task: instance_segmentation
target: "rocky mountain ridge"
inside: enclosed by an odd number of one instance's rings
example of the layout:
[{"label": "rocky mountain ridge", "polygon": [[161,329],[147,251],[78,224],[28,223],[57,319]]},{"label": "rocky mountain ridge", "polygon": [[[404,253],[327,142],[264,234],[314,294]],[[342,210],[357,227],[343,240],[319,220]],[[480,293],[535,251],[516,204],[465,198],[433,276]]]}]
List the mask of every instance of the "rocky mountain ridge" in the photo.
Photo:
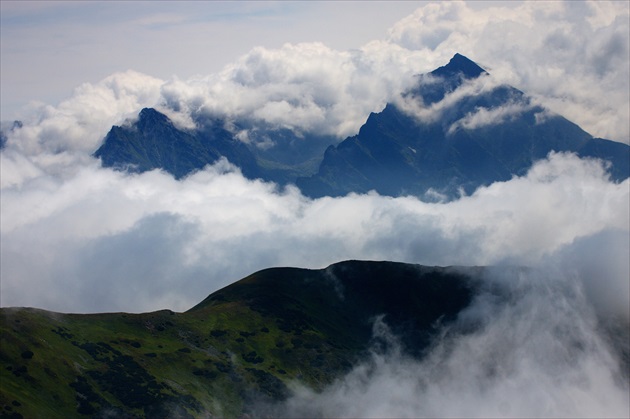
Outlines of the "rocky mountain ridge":
[{"label": "rocky mountain ridge", "polygon": [[[551,152],[570,152],[584,158],[596,158],[609,161],[611,178],[617,182],[630,176],[630,147],[626,144],[593,137],[575,124],[535,103],[524,93],[513,87],[496,83],[488,72],[464,56],[457,53],[447,65],[417,77],[416,85],[380,112],[370,114],[358,134],[339,142],[325,136],[301,138],[289,130],[239,123],[260,138],[249,143],[240,141],[221,119],[203,119],[196,130],[179,130],[164,115],[153,109],[142,109],[138,121],[129,126],[112,128],[94,155],[101,159],[103,166],[138,172],[160,168],[180,178],[213,162],[222,156],[238,166],[246,177],[286,184],[295,183],[306,196],[342,196],[352,192],[365,193],[372,190],[389,196],[412,195],[425,199],[452,199],[472,192],[479,187],[525,174],[535,161],[545,158]],[[267,140],[273,147],[260,147]]]}]

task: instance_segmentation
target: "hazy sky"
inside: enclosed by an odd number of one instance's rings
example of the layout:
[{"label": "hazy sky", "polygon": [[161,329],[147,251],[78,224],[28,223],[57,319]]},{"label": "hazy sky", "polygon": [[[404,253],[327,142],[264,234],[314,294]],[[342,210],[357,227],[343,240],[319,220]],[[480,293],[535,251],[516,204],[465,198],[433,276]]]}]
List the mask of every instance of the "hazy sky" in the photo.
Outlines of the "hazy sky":
[{"label": "hazy sky", "polygon": [[32,100],[41,100],[53,104],[70,95],[73,88],[84,82],[96,82],[114,72],[131,69],[165,79],[175,75],[185,78],[198,74],[215,73],[257,45],[277,49],[285,43],[322,42],[334,49],[343,50],[357,48],[372,40],[384,38],[389,27],[415,10],[422,2],[403,1],[373,2],[324,2],[194,1],[190,2],[102,1],[77,2],[47,1],[3,1],[1,5],[2,103],[2,119],[14,118],[18,107]]}]

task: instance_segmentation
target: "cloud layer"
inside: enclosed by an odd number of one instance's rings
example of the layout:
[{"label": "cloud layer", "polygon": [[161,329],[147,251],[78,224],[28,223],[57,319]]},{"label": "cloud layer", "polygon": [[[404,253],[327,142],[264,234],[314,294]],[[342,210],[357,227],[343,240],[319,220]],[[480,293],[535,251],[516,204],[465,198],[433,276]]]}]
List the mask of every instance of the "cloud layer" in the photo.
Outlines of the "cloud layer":
[{"label": "cloud layer", "polygon": [[[320,267],[345,259],[386,259],[433,265],[539,264],[549,254],[579,239],[607,230],[628,231],[628,180],[620,184],[610,183],[600,162],[581,160],[571,155],[556,154],[534,166],[526,176],[478,190],[474,195],[446,204],[425,203],[413,197],[393,198],[372,194],[310,200],[291,187],[281,191],[272,184],[248,180],[224,160],[179,182],[158,170],[133,176],[99,168],[96,162],[81,168],[68,180],[40,174],[18,186],[5,187],[2,191],[2,305],[27,305],[62,311],[187,309],[214,290],[261,268],[280,265]],[[2,154],[2,169],[10,167],[8,155]],[[609,250],[616,255],[614,242]]]},{"label": "cloud layer", "polygon": [[594,135],[628,143],[630,129],[628,119],[630,112],[628,93],[630,87],[629,16],[630,6],[625,2],[525,2],[513,7],[493,7],[477,10],[462,2],[444,2],[426,5],[396,24],[390,31],[388,40],[409,50],[420,52],[444,62],[455,50],[466,55],[486,68],[493,75],[538,98],[545,106],[575,122]]},{"label": "cloud layer", "polygon": [[[627,3],[528,3],[507,7],[475,8],[460,2],[427,4],[392,27],[386,39],[373,41],[353,51],[337,51],[321,43],[287,44],[275,50],[258,46],[216,74],[183,80],[174,77],[166,81],[133,71],[113,74],[99,82],[80,85],[71,97],[55,106],[36,103],[25,116],[23,127],[8,133],[8,141],[0,156],[2,208],[2,305],[34,305],[62,311],[185,309],[202,296],[255,270],[279,264],[319,267],[347,258],[397,260],[429,264],[533,263],[576,239],[608,230],[628,231],[628,185],[609,183],[599,163],[556,154],[533,168],[526,177],[492,185],[451,204],[427,204],[412,198],[385,198],[373,194],[309,201],[293,188],[279,191],[275,185],[247,180],[225,161],[178,182],[160,171],[130,176],[101,168],[91,156],[112,124],[122,124],[145,106],[156,106],[180,125],[190,128],[201,117],[221,116],[229,123],[235,120],[258,122],[299,131],[333,135],[340,139],[356,132],[369,114],[395,99],[414,81],[414,75],[444,64],[457,50],[488,66],[493,77],[481,79],[456,94],[478,93],[506,81],[534,94],[539,102],[552,106],[561,98],[565,105],[560,112],[587,126],[592,117],[594,133],[627,142],[628,39]],[[483,125],[520,111],[517,107],[496,115],[489,112],[469,115],[461,124]],[[420,115],[438,115],[440,109],[420,108]]]}]

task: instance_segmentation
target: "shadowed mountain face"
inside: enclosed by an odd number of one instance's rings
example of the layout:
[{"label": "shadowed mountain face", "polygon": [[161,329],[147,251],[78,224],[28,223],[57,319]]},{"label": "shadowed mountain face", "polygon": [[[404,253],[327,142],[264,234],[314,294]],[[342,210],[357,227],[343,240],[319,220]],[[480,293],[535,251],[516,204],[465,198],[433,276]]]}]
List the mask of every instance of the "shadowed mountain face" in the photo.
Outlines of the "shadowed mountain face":
[{"label": "shadowed mountain face", "polygon": [[209,164],[215,163],[222,155],[238,166],[246,176],[254,177],[259,176],[254,156],[244,143],[237,140],[216,121],[207,125],[203,130],[188,131],[180,130],[163,114],[153,109],[145,108],[140,112],[138,120],[132,125],[123,127],[115,126],[108,133],[102,146],[95,152],[94,156],[101,159],[103,166],[123,169],[134,172],[142,172],[154,169],[162,169],[172,174],[178,179]]},{"label": "shadowed mountain face", "polygon": [[294,181],[297,177],[315,173],[325,147],[330,143],[331,139],[327,136],[300,138],[290,130],[256,127],[243,123],[237,129],[250,132],[248,143],[237,139],[234,133],[224,129],[225,121],[206,119],[198,121],[198,129],[186,130],[177,128],[167,116],[151,108],[145,108],[140,113],[137,121],[125,126],[113,126],[100,148],[94,153],[94,157],[100,158],[103,166],[138,173],[156,169],[162,169],[179,179],[224,157],[237,166],[247,178],[254,179],[259,178],[283,184]]},{"label": "shadowed mountain face", "polygon": [[544,158],[552,151],[577,153],[581,157],[591,157],[604,159],[612,162],[611,175],[616,181],[627,178],[630,172],[629,161],[630,149],[627,145],[593,137],[565,118],[552,114],[532,102],[523,92],[506,85],[493,86],[489,74],[468,59],[458,54],[447,65],[418,78],[416,87],[405,93],[399,103],[387,105],[383,112],[371,114],[357,135],[327,149],[318,173],[312,177],[298,179],[297,184],[304,193],[312,197],[345,195],[350,192],[364,193],[374,189],[381,194],[395,196],[408,194],[422,196],[430,189],[447,198],[457,197],[462,191],[469,194],[480,186],[508,180],[513,176],[525,174],[535,161]]},{"label": "shadowed mountain face", "polygon": [[[380,112],[371,114],[356,136],[350,137],[338,144],[333,138],[311,134],[303,137],[291,131],[243,121],[232,123],[232,132],[225,129],[225,120],[197,120],[199,129],[187,131],[176,128],[166,116],[152,109],[142,109],[137,122],[127,127],[113,127],[94,155],[102,160],[103,166],[139,172],[160,168],[180,178],[213,162],[222,156],[240,168],[245,176],[286,184],[295,182],[305,195],[312,197],[337,196],[374,190],[383,195],[415,195],[427,199],[453,199],[462,193],[470,194],[478,187],[525,174],[535,161],[545,158],[551,151],[576,153],[581,157],[601,158],[610,162],[610,174],[615,181],[630,177],[630,147],[626,144],[595,138],[561,116],[553,114],[533,102],[522,92],[510,86],[496,84],[485,70],[464,56],[456,54],[448,64],[418,78],[415,86]],[[248,133],[246,142],[236,139],[235,131]]]},{"label": "shadowed mountain face", "polygon": [[258,404],[277,402],[289,396],[288,382],[296,379],[315,388],[321,388],[349,370],[374,343],[371,326],[380,317],[399,337],[410,353],[420,358],[434,336],[472,301],[478,269],[433,268],[398,263],[348,261],[320,270],[277,268],[261,271],[216,292],[184,314],[165,311],[142,314],[61,314],[32,309],[0,309],[1,344],[0,349],[1,376],[0,411],[5,415],[72,417],[80,415],[125,417],[138,416],[162,417],[215,416],[240,416]]}]

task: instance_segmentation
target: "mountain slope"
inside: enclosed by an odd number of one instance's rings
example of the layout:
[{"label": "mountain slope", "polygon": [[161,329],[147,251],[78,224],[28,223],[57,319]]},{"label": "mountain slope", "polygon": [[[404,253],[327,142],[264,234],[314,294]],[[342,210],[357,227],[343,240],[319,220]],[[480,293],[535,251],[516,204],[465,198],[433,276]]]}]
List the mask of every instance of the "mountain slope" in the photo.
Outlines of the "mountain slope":
[{"label": "mountain slope", "polygon": [[304,193],[312,197],[345,195],[350,192],[364,193],[374,189],[381,194],[396,196],[408,194],[424,196],[429,189],[449,198],[457,197],[463,191],[470,194],[479,186],[510,179],[514,175],[523,175],[535,161],[544,158],[551,152],[575,152],[580,156],[606,159],[612,163],[611,175],[614,180],[626,179],[630,173],[630,148],[625,144],[595,138],[561,116],[552,114],[530,100],[523,92],[507,85],[494,85],[488,73],[466,57],[456,54],[447,65],[419,78],[415,87],[404,94],[399,103],[389,103],[382,112],[371,114],[357,135],[327,149],[317,175],[298,179],[297,184]]},{"label": "mountain slope", "polygon": [[496,83],[485,70],[464,56],[456,54],[448,64],[430,73],[418,76],[416,85],[380,112],[370,114],[358,134],[339,143],[331,137],[316,134],[300,135],[288,129],[273,127],[251,121],[233,121],[229,132],[221,119],[199,119],[195,130],[178,130],[166,116],[153,109],[142,109],[137,122],[129,126],[113,127],[94,156],[101,159],[103,166],[139,172],[160,168],[180,178],[213,162],[222,156],[240,168],[244,176],[285,184],[295,182],[305,195],[312,197],[341,196],[351,192],[362,193],[374,190],[383,195],[416,195],[424,198],[453,199],[462,193],[471,194],[477,187],[525,174],[535,161],[545,158],[551,152],[571,152],[583,157],[601,158],[610,162],[610,176],[616,181],[626,179],[630,174],[630,147],[625,144],[593,137],[572,122],[541,107],[516,88]]},{"label": "mountain slope", "polygon": [[167,310],[142,314],[117,313],[80,315],[55,313],[32,309],[5,308],[0,310],[0,360],[1,366],[0,415],[17,417],[138,416],[242,416],[259,404],[283,400],[289,393],[287,383],[297,379],[315,388],[321,388],[349,369],[371,345],[373,320],[380,315],[413,354],[419,357],[434,335],[472,301],[478,269],[432,268],[398,263],[348,261],[319,270],[277,268],[261,271],[216,292],[186,313],[175,313]]},{"label": "mountain slope", "polygon": [[142,172],[159,168],[168,172],[179,178],[214,162],[223,156],[240,167],[244,174],[254,177],[259,175],[255,158],[246,145],[236,139],[218,123],[210,124],[203,130],[184,131],[179,129],[163,114],[151,108],[145,108],[140,113],[137,121],[131,126],[114,126],[107,135],[101,147],[94,153],[95,157],[100,158],[104,167],[112,167],[137,172]]},{"label": "mountain slope", "polygon": [[206,118],[198,120],[198,128],[188,130],[177,128],[167,116],[150,107],[140,111],[137,121],[124,126],[113,126],[100,146],[95,152],[93,156],[100,159],[103,166],[131,172],[142,172],[155,169],[162,169],[179,179],[224,157],[240,168],[244,176],[253,179],[260,178],[282,184],[292,183],[299,177],[315,173],[320,162],[324,149],[332,141],[330,137],[312,135],[305,138],[301,138],[288,129],[274,129],[270,127],[253,126],[245,123],[234,124],[233,129],[240,132],[247,132],[247,141],[240,141],[235,134],[224,127],[226,121]]}]

